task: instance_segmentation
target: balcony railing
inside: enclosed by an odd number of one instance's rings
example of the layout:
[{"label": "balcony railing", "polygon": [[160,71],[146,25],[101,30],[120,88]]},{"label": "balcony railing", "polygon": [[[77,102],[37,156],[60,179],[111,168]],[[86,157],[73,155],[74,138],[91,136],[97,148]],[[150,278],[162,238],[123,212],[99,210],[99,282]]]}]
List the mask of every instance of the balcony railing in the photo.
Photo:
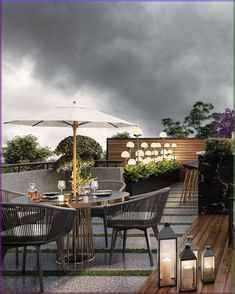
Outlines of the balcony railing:
[{"label": "balcony railing", "polygon": [[[53,165],[55,161],[49,161],[47,162],[37,162],[23,163],[7,164],[3,164],[1,167],[2,173],[18,172],[25,171],[40,169],[44,169],[51,170],[53,169]],[[106,167],[115,166],[113,167],[121,166],[122,162],[122,160],[98,160],[96,161],[95,162],[95,167]]]}]

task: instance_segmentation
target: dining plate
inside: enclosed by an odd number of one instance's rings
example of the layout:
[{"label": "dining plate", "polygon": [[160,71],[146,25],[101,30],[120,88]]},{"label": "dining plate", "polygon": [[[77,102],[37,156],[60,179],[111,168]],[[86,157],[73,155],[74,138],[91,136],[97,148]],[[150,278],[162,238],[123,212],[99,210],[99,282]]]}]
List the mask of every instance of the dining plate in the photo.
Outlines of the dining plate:
[{"label": "dining plate", "polygon": [[58,194],[60,193],[57,192],[45,192],[41,194],[41,198],[43,199],[47,199],[54,200],[58,198]]},{"label": "dining plate", "polygon": [[96,196],[108,196],[112,194],[112,190],[97,190],[95,193]]}]

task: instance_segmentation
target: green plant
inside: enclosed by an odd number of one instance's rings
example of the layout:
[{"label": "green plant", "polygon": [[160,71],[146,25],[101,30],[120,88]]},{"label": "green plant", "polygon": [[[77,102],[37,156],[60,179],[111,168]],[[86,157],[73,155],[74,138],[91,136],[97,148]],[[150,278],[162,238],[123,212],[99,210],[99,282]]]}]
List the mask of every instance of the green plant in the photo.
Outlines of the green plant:
[{"label": "green plant", "polygon": [[138,182],[142,180],[146,179],[153,175],[157,176],[158,175],[163,174],[167,172],[173,171],[179,168],[181,166],[180,165],[179,161],[175,160],[165,160],[160,162],[154,163],[156,162],[151,162],[147,164],[139,163],[140,164],[134,166],[128,165],[125,166],[124,171],[124,176],[128,181],[133,182]]},{"label": "green plant", "polygon": [[[98,160],[101,158],[102,152],[102,148],[98,142],[91,138],[90,137],[78,135],[76,138],[77,142],[77,158],[79,158],[83,161]],[[74,137],[70,136],[61,141],[58,145],[55,150],[55,154],[60,155],[62,156],[56,161],[54,165],[54,169],[68,168],[71,163],[73,158],[73,138]]]},{"label": "green plant", "polygon": [[204,142],[206,143],[205,155],[210,156],[216,156],[231,155],[232,153],[232,143],[230,139],[228,139],[222,138],[224,139],[216,138],[210,138],[212,139],[208,139]]},{"label": "green plant", "polygon": [[116,134],[111,137],[111,138],[120,139],[127,139],[131,138],[131,136],[129,132],[125,131],[123,132],[117,132]]}]

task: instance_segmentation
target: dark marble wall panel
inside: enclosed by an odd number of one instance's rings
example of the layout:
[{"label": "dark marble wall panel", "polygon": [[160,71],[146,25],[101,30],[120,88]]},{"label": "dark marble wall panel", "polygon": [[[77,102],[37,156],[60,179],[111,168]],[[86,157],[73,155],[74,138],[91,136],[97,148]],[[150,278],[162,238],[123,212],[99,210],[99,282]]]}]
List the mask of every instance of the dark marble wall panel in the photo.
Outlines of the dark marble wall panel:
[{"label": "dark marble wall panel", "polygon": [[211,157],[207,156],[199,156],[199,172],[198,195],[198,206],[199,214],[230,214],[232,209],[231,204],[231,199],[233,191],[233,160],[232,156]]}]

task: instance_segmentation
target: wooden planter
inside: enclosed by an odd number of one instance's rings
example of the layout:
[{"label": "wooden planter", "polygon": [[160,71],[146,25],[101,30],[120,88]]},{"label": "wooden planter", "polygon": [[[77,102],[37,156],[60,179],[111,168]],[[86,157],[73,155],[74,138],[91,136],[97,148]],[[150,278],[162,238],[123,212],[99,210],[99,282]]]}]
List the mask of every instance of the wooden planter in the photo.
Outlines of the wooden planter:
[{"label": "wooden planter", "polygon": [[213,215],[218,214],[231,214],[232,207],[231,206],[231,202],[233,187],[233,157],[231,156],[212,157],[204,156],[199,156],[199,165],[198,200],[198,210],[199,214],[209,214]]},{"label": "wooden planter", "polygon": [[130,195],[136,195],[146,193],[163,188],[168,186],[174,183],[179,181],[179,169],[176,170],[171,172],[167,172],[164,174],[157,176],[152,176],[148,178],[138,182],[131,182],[126,179],[125,178],[126,187],[126,191],[130,193]]}]

